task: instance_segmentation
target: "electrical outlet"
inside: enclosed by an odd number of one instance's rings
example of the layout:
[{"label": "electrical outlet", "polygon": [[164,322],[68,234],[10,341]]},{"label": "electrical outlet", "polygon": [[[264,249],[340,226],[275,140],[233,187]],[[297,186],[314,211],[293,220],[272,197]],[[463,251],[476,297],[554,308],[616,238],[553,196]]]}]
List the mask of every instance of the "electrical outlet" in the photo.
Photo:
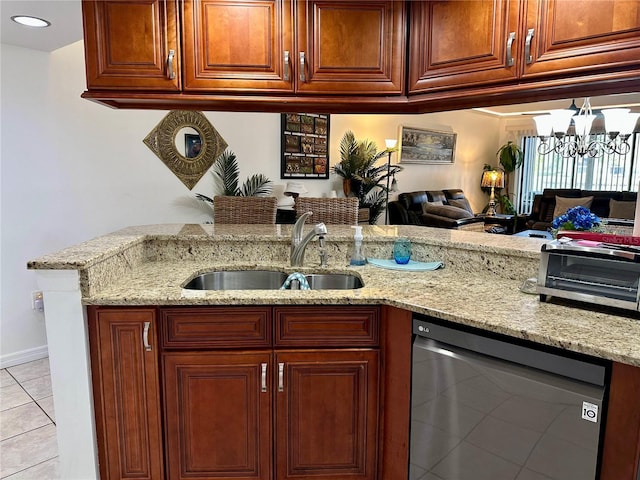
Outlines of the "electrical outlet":
[{"label": "electrical outlet", "polygon": [[44,306],[43,295],[42,291],[33,291],[31,292],[32,298],[32,309],[37,311],[39,312],[43,312],[44,310]]}]

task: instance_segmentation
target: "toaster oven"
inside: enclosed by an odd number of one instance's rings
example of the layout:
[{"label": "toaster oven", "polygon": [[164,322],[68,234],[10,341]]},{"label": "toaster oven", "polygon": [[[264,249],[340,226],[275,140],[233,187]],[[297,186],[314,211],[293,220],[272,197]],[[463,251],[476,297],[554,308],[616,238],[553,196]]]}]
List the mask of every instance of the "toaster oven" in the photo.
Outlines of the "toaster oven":
[{"label": "toaster oven", "polygon": [[637,311],[639,306],[640,254],[640,247],[609,244],[582,245],[575,241],[564,242],[555,240],[542,245],[537,287],[541,301],[548,301],[551,297],[556,297]]}]

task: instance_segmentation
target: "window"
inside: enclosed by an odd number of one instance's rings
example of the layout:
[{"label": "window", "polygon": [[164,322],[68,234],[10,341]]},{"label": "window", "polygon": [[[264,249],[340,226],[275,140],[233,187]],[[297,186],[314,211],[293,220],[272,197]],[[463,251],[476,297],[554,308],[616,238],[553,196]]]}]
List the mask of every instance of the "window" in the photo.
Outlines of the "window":
[{"label": "window", "polygon": [[[640,178],[640,135],[636,133],[629,138],[630,150],[626,155],[612,154],[606,154],[599,158],[583,157],[564,158],[560,155],[553,152],[542,157],[536,150],[541,139],[535,136],[527,136],[523,138],[524,163],[518,172],[518,189],[517,208],[520,213],[530,213],[534,196],[541,193],[546,188],[572,188],[588,190],[619,191],[638,191],[638,182]],[[607,137],[603,134],[591,136],[597,140],[605,141]]]}]

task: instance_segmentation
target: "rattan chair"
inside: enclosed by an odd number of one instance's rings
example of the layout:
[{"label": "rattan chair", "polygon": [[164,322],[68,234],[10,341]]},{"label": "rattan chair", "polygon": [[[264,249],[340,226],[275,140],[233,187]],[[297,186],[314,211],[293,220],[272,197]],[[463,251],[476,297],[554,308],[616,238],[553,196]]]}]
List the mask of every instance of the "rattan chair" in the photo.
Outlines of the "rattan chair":
[{"label": "rattan chair", "polygon": [[314,223],[336,224],[355,225],[358,223],[358,199],[354,197],[340,198],[323,198],[299,197],[296,201],[295,205],[297,218],[304,213],[310,211],[314,214],[308,219]]},{"label": "rattan chair", "polygon": [[254,197],[232,196],[216,196],[213,203],[214,219],[214,224],[275,224],[277,208],[277,199],[274,197]]}]

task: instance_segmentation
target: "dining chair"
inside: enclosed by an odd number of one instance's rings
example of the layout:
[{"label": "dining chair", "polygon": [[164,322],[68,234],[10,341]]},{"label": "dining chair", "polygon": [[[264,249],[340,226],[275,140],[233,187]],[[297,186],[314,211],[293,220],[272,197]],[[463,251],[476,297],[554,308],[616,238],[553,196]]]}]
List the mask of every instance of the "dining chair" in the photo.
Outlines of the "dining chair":
[{"label": "dining chair", "polygon": [[214,224],[275,224],[277,208],[277,197],[255,197],[233,196],[215,196],[213,204],[214,218]]},{"label": "dining chair", "polygon": [[338,198],[327,198],[299,197],[296,201],[295,205],[297,218],[304,213],[309,211],[314,212],[309,221],[316,223],[354,225],[358,224],[358,208],[359,202],[356,197]]}]

